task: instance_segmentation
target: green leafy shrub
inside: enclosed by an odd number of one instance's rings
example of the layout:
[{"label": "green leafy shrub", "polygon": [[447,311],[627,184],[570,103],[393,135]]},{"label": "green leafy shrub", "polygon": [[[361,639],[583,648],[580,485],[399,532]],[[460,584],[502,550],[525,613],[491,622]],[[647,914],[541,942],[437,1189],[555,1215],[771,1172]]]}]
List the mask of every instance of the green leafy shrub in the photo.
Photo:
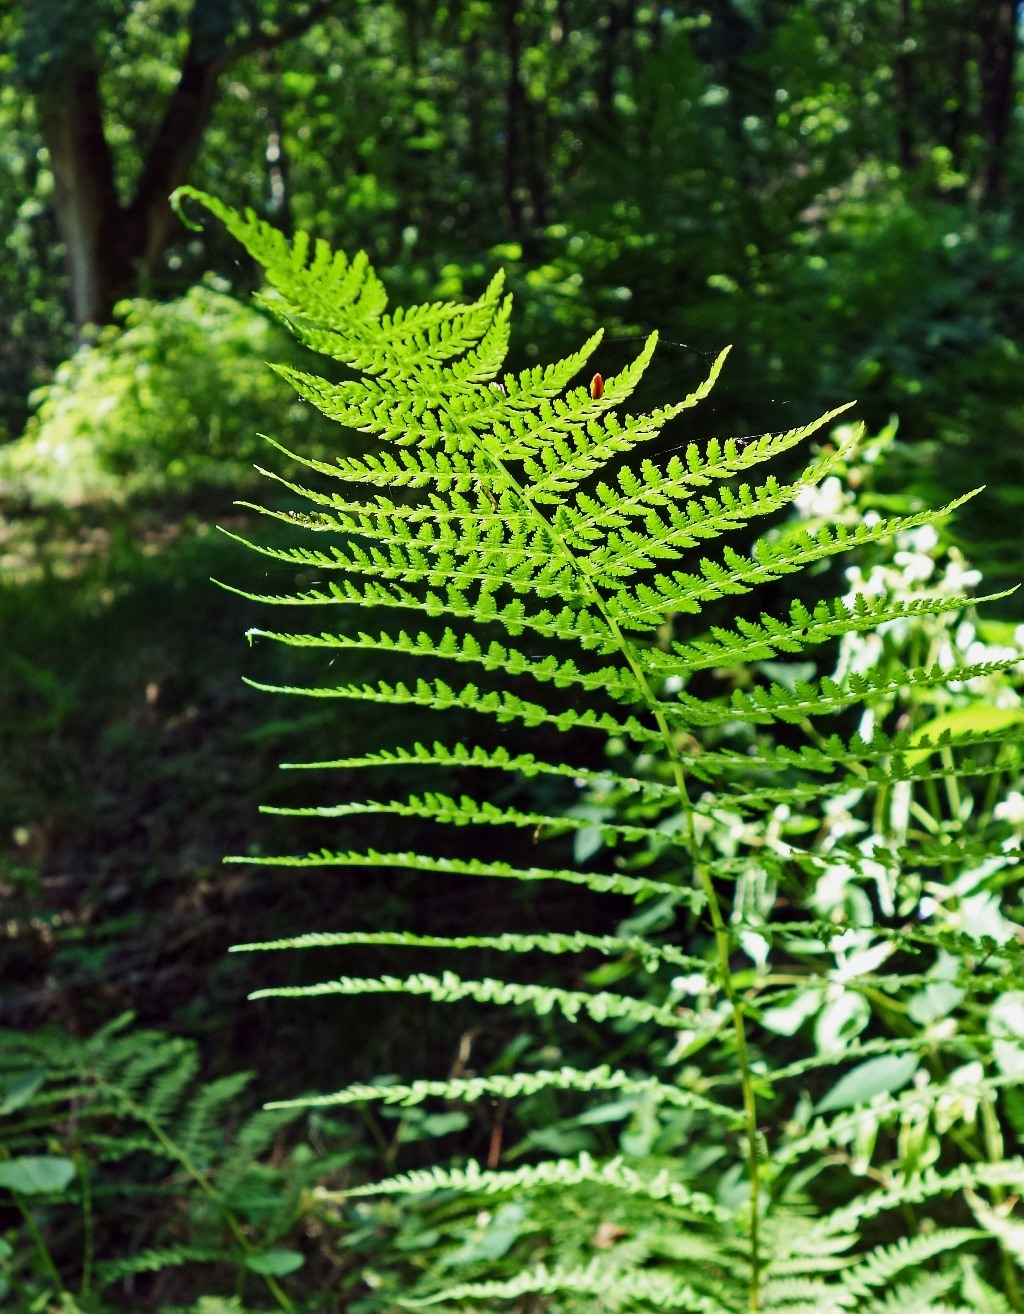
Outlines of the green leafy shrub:
[{"label": "green leafy shrub", "polygon": [[252,479],[252,462],[262,450],[257,431],[271,425],[282,435],[307,431],[310,415],[262,364],[289,347],[270,320],[211,287],[195,287],[178,301],[164,304],[143,299],[124,303],[118,308],[124,324],[104,329],[95,344],[83,346],[58,369],[54,382],[34,396],[38,408],[21,439],[0,450],[0,491],[7,498],[65,504],[179,493],[207,484],[236,486]]},{"label": "green leafy shrub", "polygon": [[[307,933],[239,949],[404,947],[439,954],[438,970],[268,986],[256,998],[404,995],[525,1012],[523,1039],[456,1073],[350,1086],[273,1105],[287,1110],[444,1104],[477,1112],[492,1131],[481,1160],[413,1171],[323,1198],[427,1197],[448,1213],[423,1272],[392,1287],[370,1275],[366,1308],[543,1300],[545,1309],[666,1308],[689,1311],[1000,1310],[1018,1306],[1024,1230],[1011,1205],[1024,1184],[1024,1159],[1006,1154],[1024,1129],[1017,1090],[1024,1051],[1016,913],[1021,827],[1017,650],[977,645],[974,621],[947,622],[970,608],[969,580],[954,555],[926,589],[875,572],[865,554],[895,539],[898,565],[933,564],[931,528],[966,498],[936,512],[855,515],[839,480],[861,434],[844,427],[792,476],[743,477],[829,428],[844,408],[786,432],[697,446],[673,423],[707,395],[723,363],[685,400],[633,415],[624,410],[655,349],[655,339],[616,377],[573,387],[600,335],[557,365],[502,375],[511,312],[498,278],[472,305],[432,304],[387,315],[384,290],[361,255],[351,261],[190,190],[265,267],[272,290],[263,300],[305,343],[362,375],[339,385],[283,364],[277,371],[329,418],[384,444],[328,461],[285,454],[306,468],[294,508],[266,508],[311,536],[294,548],[248,544],[283,570],[281,591],[244,595],[302,618],[307,607],[374,608],[385,620],[364,632],[291,625],[251,633],[295,649],[308,681],[270,691],[407,709],[406,737],[332,760],[288,764],[310,773],[318,803],[265,810],[327,823],[370,814],[393,818],[397,839],[389,851],[333,847],[257,860],[287,870],[411,869],[456,886],[487,879],[565,885],[589,911],[623,898],[635,908],[608,933]],[[833,557],[853,551],[863,558],[847,592],[733,618],[734,599],[804,572],[817,590]],[[473,738],[417,739],[414,719],[428,710],[477,714]],[[338,802],[328,782],[362,779],[412,780],[411,791]],[[355,650],[379,654],[379,682],[349,682],[327,666]],[[431,788],[438,769],[464,772],[462,792]],[[558,984],[536,963],[546,955],[569,966]]]}]

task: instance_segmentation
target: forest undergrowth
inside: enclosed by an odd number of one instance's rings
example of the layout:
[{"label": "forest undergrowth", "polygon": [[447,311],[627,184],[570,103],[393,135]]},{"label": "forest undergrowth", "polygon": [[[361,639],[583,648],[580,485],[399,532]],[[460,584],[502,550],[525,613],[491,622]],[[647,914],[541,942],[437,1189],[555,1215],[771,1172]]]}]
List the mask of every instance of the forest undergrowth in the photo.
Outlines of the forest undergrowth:
[{"label": "forest undergrowth", "polygon": [[[705,396],[723,362],[684,400],[632,415],[625,409],[655,342],[615,376],[586,378],[587,348],[548,369],[499,374],[510,321],[496,284],[474,304],[428,306],[389,317],[372,270],[298,243],[201,197],[269,269],[267,309],[358,373],[340,385],[285,364],[279,372],[330,418],[397,442],[397,459],[347,446],[337,462],[291,453],[267,500],[218,517],[228,537],[210,536],[205,512],[162,522],[129,505],[98,522],[70,512],[63,538],[14,521],[8,543],[19,573],[2,600],[32,656],[7,660],[22,720],[10,797],[9,936],[33,980],[6,1041],[2,1104],[9,1146],[0,1177],[13,1202],[0,1256],[9,1299],[74,1309],[411,1308],[543,1299],[550,1308],[820,1311],[843,1308],[1001,1311],[1020,1307],[1016,1080],[1024,1066],[1024,995],[1016,989],[1020,831],[1018,654],[1013,628],[974,612],[979,578],[944,533],[945,518],[877,486],[895,430],[866,439],[837,410],[798,428],[739,442],[676,443],[637,466],[632,451]],[[197,571],[234,581],[200,643],[189,604]],[[269,715],[227,678],[227,644],[246,628],[250,682],[279,695]],[[368,770],[378,791],[368,799],[308,801],[309,781],[338,780],[351,793]],[[424,630],[363,630],[366,604],[426,617]],[[117,834],[137,856],[142,831],[152,856],[140,880],[119,882]],[[714,541],[758,519],[765,525],[747,553]],[[340,627],[309,627],[309,607],[351,604]],[[132,1197],[153,1202],[129,1235],[118,1210]],[[69,612],[92,660],[84,667],[66,642]],[[760,610],[734,620],[733,599],[757,587]],[[335,493],[337,474],[389,494]],[[225,958],[230,941],[286,953]],[[310,995],[319,1002],[299,1013],[268,1001]],[[702,552],[689,572],[663,571],[690,548]],[[459,683],[428,675],[431,659],[450,663]],[[233,834],[237,867],[215,868]],[[239,537],[260,553],[238,565]],[[232,1059],[252,1053],[256,1079]],[[398,997],[367,1010],[364,994]],[[427,769],[428,791],[404,792]]]}]

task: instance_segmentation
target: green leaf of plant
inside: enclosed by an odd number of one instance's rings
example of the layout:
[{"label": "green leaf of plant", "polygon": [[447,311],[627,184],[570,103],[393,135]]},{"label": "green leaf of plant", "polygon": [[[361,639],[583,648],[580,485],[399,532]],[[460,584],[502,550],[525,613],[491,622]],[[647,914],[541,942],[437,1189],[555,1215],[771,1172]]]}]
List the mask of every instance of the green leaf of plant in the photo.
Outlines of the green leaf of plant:
[{"label": "green leaf of plant", "polygon": [[22,1073],[9,1083],[0,1102],[0,1115],[8,1114],[25,1106],[32,1098],[46,1079],[45,1070],[36,1068]]},{"label": "green leaf of plant", "polygon": [[793,990],[773,1007],[766,1009],[761,1019],[762,1024],[769,1030],[777,1034],[788,1036],[794,1035],[805,1021],[822,1007],[823,991],[819,988]]},{"label": "green leaf of plant", "polygon": [[295,1271],[303,1266],[305,1259],[300,1253],[290,1250],[277,1249],[250,1256],[245,1259],[245,1267],[251,1271],[267,1276],[282,1276]]},{"label": "green leaf of plant", "polygon": [[994,1001],[986,1021],[986,1030],[992,1038],[994,1056],[998,1067],[1005,1076],[1018,1079],[1024,1074],[1024,991],[1008,991]]},{"label": "green leaf of plant", "polygon": [[896,1055],[885,1055],[862,1063],[843,1076],[817,1106],[816,1112],[848,1108],[868,1102],[879,1094],[888,1094],[900,1089],[908,1083],[918,1067],[919,1059],[915,1052]]},{"label": "green leaf of plant", "polygon": [[911,736],[911,741],[915,746],[922,745],[921,750],[907,753],[907,760],[910,765],[915,765],[926,758],[930,752],[935,751],[935,741],[944,733],[954,736],[997,732],[1019,724],[1024,720],[1024,709],[1017,707],[998,707],[979,700],[968,706],[951,711],[934,718],[919,727]]},{"label": "green leaf of plant", "polygon": [[64,1190],[75,1175],[75,1165],[70,1159],[60,1156],[24,1156],[0,1163],[0,1186],[23,1194],[44,1194]]}]

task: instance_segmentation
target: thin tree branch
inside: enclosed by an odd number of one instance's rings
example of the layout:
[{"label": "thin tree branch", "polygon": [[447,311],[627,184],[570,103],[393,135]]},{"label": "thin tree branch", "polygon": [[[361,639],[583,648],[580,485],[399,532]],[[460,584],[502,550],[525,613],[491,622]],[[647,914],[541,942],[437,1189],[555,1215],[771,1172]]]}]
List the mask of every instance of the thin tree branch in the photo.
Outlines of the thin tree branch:
[{"label": "thin tree branch", "polygon": [[334,8],[338,0],[319,0],[299,16],[269,32],[255,32],[217,51],[203,50],[195,22],[201,0],[195,2],[190,40],[178,81],[143,160],[143,165],[135,193],[126,210],[130,228],[135,221],[133,257],[146,269],[155,269],[174,224],[167,200],[171,192],[188,179],[213,112],[220,77],[233,64],[250,53],[272,50],[309,30]]},{"label": "thin tree branch", "polygon": [[322,20],[337,6],[339,0],[318,0],[301,16],[280,26],[272,33],[255,32],[235,43],[215,61],[217,77],[233,63],[249,54],[274,49],[303,34]]}]

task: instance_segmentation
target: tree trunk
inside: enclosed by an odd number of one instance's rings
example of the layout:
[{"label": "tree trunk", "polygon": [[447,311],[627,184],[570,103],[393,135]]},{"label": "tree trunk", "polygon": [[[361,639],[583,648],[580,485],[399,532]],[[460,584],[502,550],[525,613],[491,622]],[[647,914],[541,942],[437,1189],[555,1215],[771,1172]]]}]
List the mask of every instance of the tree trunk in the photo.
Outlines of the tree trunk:
[{"label": "tree trunk", "polygon": [[979,41],[979,71],[981,87],[981,133],[984,149],[982,164],[972,190],[977,199],[985,201],[997,198],[1004,189],[1006,149],[1012,121],[1015,86],[1014,77],[1021,19],[1021,0],[976,0],[976,25]]},{"label": "tree trunk", "polygon": [[38,99],[42,135],[48,149],[54,178],[54,202],[59,233],[64,243],[73,317],[79,332],[87,325],[108,322],[113,305],[122,293],[131,271],[123,266],[119,257],[121,211],[115,186],[112,156],[104,133],[98,67],[88,66],[71,70],[62,82],[41,92]]},{"label": "tree trunk", "polygon": [[180,77],[146,155],[142,173],[134,196],[124,211],[126,245],[137,279],[148,279],[156,270],[172,234],[176,220],[169,202],[170,193],[188,180],[214,109],[220,75],[229,62],[226,58],[213,59],[197,57],[190,48],[183,64]]},{"label": "tree trunk", "polygon": [[522,201],[520,180],[521,154],[520,130],[525,92],[521,79],[518,22],[518,0],[507,0],[505,11],[506,50],[508,63],[505,104],[505,135],[504,148],[505,199],[511,231],[518,239],[522,237]]},{"label": "tree trunk", "polygon": [[174,230],[175,218],[168,199],[175,188],[188,181],[213,112],[220,77],[231,64],[247,53],[271,50],[303,32],[327,15],[336,0],[314,0],[303,12],[268,34],[256,24],[248,37],[231,41],[230,13],[196,1],[190,15],[190,39],[180,75],[144,158],[135,194],[124,204],[119,198],[112,155],[104,131],[99,61],[71,47],[51,69],[42,84],[35,87],[43,138],[50,155],[55,182],[54,202],[59,232],[65,245],[73,317],[79,336],[86,326],[109,323],[116,302],[144,290],[158,267]]},{"label": "tree trunk", "polygon": [[897,136],[897,148],[899,164],[903,170],[910,171],[916,166],[917,158],[914,135],[914,82],[910,32],[911,22],[911,0],[897,0],[896,6],[894,75],[896,96]]},{"label": "tree trunk", "polygon": [[78,66],[38,94],[41,129],[49,154],[55,182],[54,201],[59,232],[64,242],[73,318],[80,336],[85,326],[109,323],[115,303],[142,290],[159,265],[173,230],[174,218],[168,199],[174,188],[187,180],[213,109],[219,70],[217,64],[186,59],[181,75],[147,155],[136,192],[126,206],[119,202],[113,160],[104,132],[98,66]]}]

